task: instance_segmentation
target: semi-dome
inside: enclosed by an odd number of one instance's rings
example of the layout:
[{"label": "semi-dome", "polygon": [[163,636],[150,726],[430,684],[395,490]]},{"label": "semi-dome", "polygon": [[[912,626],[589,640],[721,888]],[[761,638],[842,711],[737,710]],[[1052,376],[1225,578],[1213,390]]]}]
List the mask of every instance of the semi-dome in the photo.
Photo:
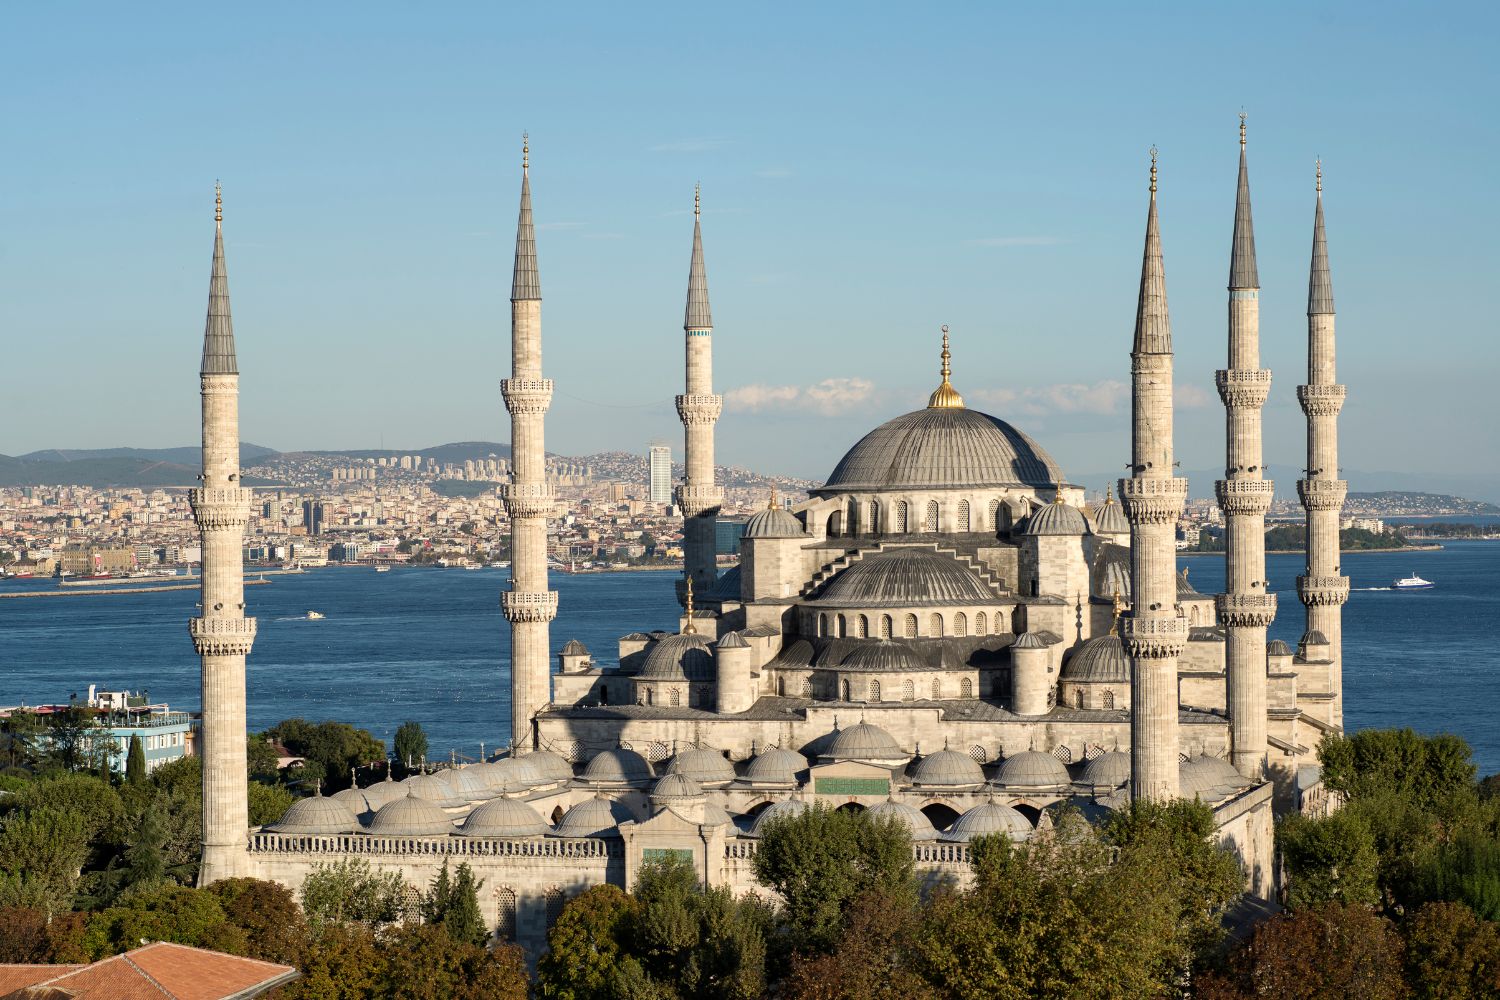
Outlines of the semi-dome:
[{"label": "semi-dome", "polygon": [[1090,596],[1109,601],[1117,596],[1129,602],[1133,595],[1130,549],[1123,545],[1109,542],[1100,546],[1096,552],[1090,568]]},{"label": "semi-dome", "polygon": [[862,722],[837,733],[824,755],[832,760],[845,759],[891,761],[906,759],[912,756],[902,750],[893,737],[883,729],[872,724]]},{"label": "semi-dome", "polygon": [[1051,488],[1064,477],[1054,460],[1031,438],[1004,421],[973,409],[951,407],[930,407],[899,416],[868,433],[842,457],[823,488],[812,492],[821,496],[851,492],[911,489],[989,488]]},{"label": "semi-dome", "polygon": [[665,681],[712,681],[715,677],[715,669],[710,640],[696,631],[666,636],[654,644],[648,651],[638,678],[642,680]]},{"label": "semi-dome", "polygon": [[1062,664],[1060,680],[1082,683],[1130,683],[1130,662],[1125,652],[1121,638],[1113,633],[1087,640]]},{"label": "semi-dome", "polygon": [[1267,643],[1266,651],[1268,656],[1288,656],[1292,655],[1292,650],[1284,640],[1277,639]]},{"label": "semi-dome", "polygon": [[1128,753],[1116,750],[1107,752],[1087,762],[1080,775],[1079,784],[1093,788],[1116,788],[1129,781],[1131,774],[1131,759]]},{"label": "semi-dome", "polygon": [[296,800],[274,824],[269,825],[266,830],[279,833],[310,834],[340,834],[354,832],[358,824],[355,814],[342,802],[330,797],[317,796]]},{"label": "semi-dome", "polygon": [[932,669],[910,646],[885,638],[872,641],[860,642],[843,660],[836,668],[841,671],[880,672],[892,672],[905,673]]},{"label": "semi-dome", "polygon": [[616,838],[620,836],[617,828],[620,823],[634,818],[627,808],[620,803],[597,796],[577,804],[567,811],[550,835],[562,838]]},{"label": "semi-dome", "polygon": [[795,816],[807,811],[809,807],[805,801],[798,799],[788,799],[773,803],[756,816],[746,836],[758,838],[763,835],[766,828],[773,820],[783,817]]},{"label": "semi-dome", "polygon": [[654,775],[650,765],[643,756],[632,750],[621,747],[602,752],[591,759],[585,767],[580,777],[582,781],[593,784],[612,785],[643,784],[650,781]]},{"label": "semi-dome", "polygon": [[981,836],[1004,835],[1017,842],[1027,840],[1033,831],[1031,824],[1023,815],[1012,807],[991,801],[976,806],[963,813],[939,838],[947,842],[968,842]]},{"label": "semi-dome", "polygon": [[703,798],[703,787],[691,778],[681,773],[674,772],[666,775],[657,781],[650,794],[651,801],[658,803],[666,803]]},{"label": "semi-dome", "polygon": [[890,799],[870,808],[865,815],[872,819],[892,819],[902,824],[908,831],[912,841],[931,841],[937,839],[938,833],[927,816],[914,806]]},{"label": "semi-dome", "polygon": [[461,797],[448,780],[436,774],[419,774],[404,779],[399,783],[407,788],[409,796],[425,800],[434,804],[441,808],[457,808],[468,804],[468,800]]},{"label": "semi-dome", "polygon": [[814,600],[818,604],[854,607],[932,606],[953,604],[966,605],[995,603],[997,596],[972,571],[951,557],[927,548],[895,547],[873,553],[857,561],[834,577]]},{"label": "semi-dome", "polygon": [[1035,632],[1028,631],[1018,636],[1012,646],[1013,649],[1046,649],[1051,645],[1046,638]]},{"label": "semi-dome", "polygon": [[527,803],[518,799],[500,798],[482,804],[475,808],[465,820],[458,831],[458,835],[469,837],[516,838],[540,836],[549,832],[548,823]]},{"label": "semi-dome", "polygon": [[451,818],[431,801],[410,795],[383,806],[376,811],[366,829],[371,835],[392,836],[432,836],[450,834],[453,829]]},{"label": "semi-dome", "polygon": [[773,747],[765,750],[752,759],[747,768],[744,777],[746,781],[755,784],[774,784],[783,785],[796,783],[798,773],[808,769],[809,763],[807,759],[795,751],[777,747]]},{"label": "semi-dome", "polygon": [[945,749],[923,757],[908,769],[907,778],[913,785],[941,787],[957,787],[982,785],[985,780],[981,765],[966,754]]},{"label": "semi-dome", "polygon": [[696,748],[681,751],[674,756],[667,769],[669,774],[682,774],[701,784],[710,786],[732,782],[736,777],[733,766],[723,754],[713,750]]},{"label": "semi-dome", "polygon": [[1001,764],[994,780],[995,784],[1008,788],[1034,789],[1047,788],[1071,784],[1071,779],[1064,765],[1051,754],[1039,751],[1030,750],[1006,757]]},{"label": "semi-dome", "polygon": [[1018,533],[1027,536],[1072,536],[1083,535],[1089,532],[1089,526],[1082,512],[1077,508],[1063,502],[1053,502],[1040,507],[1019,526]]},{"label": "semi-dome", "polygon": [[757,512],[747,520],[743,538],[799,538],[807,536],[802,523],[794,514],[778,506]]}]

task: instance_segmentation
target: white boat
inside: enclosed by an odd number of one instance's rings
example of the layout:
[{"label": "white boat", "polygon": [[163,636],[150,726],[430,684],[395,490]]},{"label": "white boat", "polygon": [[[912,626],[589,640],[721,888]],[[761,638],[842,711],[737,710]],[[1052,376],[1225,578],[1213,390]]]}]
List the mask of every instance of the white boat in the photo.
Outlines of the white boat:
[{"label": "white boat", "polygon": [[1397,590],[1420,590],[1433,588],[1435,584],[1414,574],[1410,576],[1393,581],[1390,589]]},{"label": "white boat", "polygon": [[377,565],[374,570],[378,573],[385,573],[390,571],[391,567],[388,565]]},{"label": "white boat", "polygon": [[306,614],[306,620],[321,620],[325,618],[325,615],[319,612],[310,610]]}]

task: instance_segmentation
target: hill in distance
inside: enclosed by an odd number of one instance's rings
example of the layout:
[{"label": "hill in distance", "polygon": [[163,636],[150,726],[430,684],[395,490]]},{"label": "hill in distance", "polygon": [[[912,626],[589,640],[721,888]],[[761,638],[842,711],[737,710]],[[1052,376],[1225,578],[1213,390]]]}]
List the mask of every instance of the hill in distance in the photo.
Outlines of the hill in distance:
[{"label": "hill in distance", "polygon": [[[47,486],[134,487],[196,487],[201,466],[201,447],[141,449],[124,448],[81,450],[45,450],[17,457],[0,456],[0,486]],[[241,445],[243,462],[258,460],[276,452],[261,446],[245,443]],[[246,486],[271,485],[273,481],[246,476],[243,481]]]}]

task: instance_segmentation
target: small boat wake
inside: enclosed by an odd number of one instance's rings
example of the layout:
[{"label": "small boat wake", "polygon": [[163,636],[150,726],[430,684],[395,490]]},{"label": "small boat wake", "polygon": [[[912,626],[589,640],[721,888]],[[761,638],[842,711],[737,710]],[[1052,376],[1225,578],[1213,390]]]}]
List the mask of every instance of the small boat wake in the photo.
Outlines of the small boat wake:
[{"label": "small boat wake", "polygon": [[278,617],[272,620],[278,622],[307,621],[323,620],[326,616],[320,612],[310,611],[302,615],[282,617]]}]

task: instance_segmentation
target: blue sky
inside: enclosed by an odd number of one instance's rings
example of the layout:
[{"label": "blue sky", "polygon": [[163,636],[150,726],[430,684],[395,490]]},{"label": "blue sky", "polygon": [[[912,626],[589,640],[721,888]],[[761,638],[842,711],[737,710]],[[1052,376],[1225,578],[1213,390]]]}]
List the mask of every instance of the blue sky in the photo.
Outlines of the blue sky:
[{"label": "blue sky", "polygon": [[550,449],[573,454],[681,438],[670,400],[682,383],[682,319],[695,180],[703,182],[705,244],[715,321],[716,385],[729,398],[718,435],[721,461],[820,477],[866,428],[922,403],[936,382],[938,326],[952,326],[956,386],[975,404],[1031,432],[1076,476],[1116,469],[1128,456],[1128,357],[1146,202],[1147,147],[1161,147],[1163,231],[1181,394],[1178,443],[1184,469],[1219,467],[1224,424],[1211,379],[1226,357],[1225,305],[1239,110],[1247,111],[1262,294],[1263,362],[1277,373],[1266,415],[1268,461],[1298,466],[1304,437],[1293,389],[1305,374],[1305,308],[1315,156],[1322,155],[1339,329],[1346,469],[1497,471],[1495,313],[1496,9],[1482,4],[1068,4],[950,4],[937,12],[907,5],[254,5],[7,5],[0,14],[0,116],[8,138],[0,166],[0,454],[47,447],[173,446],[197,439],[196,372],[210,256],[213,179],[225,182],[227,251],[241,365],[243,437],[275,448],[420,447],[453,440],[509,438],[497,382],[508,370],[508,294],[522,129],[530,130],[544,308],[545,368],[558,387],[546,433]]}]

